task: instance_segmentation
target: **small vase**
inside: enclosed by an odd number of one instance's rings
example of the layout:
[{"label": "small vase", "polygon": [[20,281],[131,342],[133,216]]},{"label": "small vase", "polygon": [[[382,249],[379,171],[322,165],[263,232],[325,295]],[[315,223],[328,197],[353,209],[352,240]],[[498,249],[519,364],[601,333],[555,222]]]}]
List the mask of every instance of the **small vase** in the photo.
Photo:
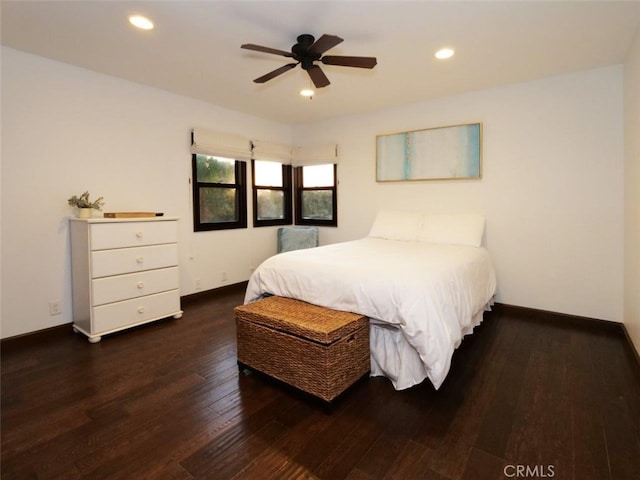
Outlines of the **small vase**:
[{"label": "small vase", "polygon": [[91,208],[78,208],[77,211],[77,217],[80,218],[91,218],[93,215],[93,209]]}]

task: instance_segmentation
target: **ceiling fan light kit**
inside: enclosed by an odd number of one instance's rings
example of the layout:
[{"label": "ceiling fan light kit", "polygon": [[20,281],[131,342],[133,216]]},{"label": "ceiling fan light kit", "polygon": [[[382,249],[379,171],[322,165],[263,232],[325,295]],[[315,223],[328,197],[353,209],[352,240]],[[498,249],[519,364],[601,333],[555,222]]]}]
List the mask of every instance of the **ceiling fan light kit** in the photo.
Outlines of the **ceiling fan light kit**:
[{"label": "ceiling fan light kit", "polygon": [[317,41],[311,34],[302,34],[297,37],[297,43],[291,47],[291,52],[253,44],[243,44],[240,48],[292,58],[296,62],[287,64],[254,80],[255,83],[264,83],[300,65],[308,74],[316,88],[322,88],[329,85],[330,81],[316,62],[329,65],[372,69],[377,63],[376,57],[338,56],[323,56],[323,54],[343,41],[339,36],[324,34]]},{"label": "ceiling fan light kit", "polygon": [[435,57],[442,60],[451,58],[455,53],[455,51],[451,48],[446,47],[439,50],[435,53]]},{"label": "ceiling fan light kit", "polygon": [[130,23],[136,27],[143,30],[153,30],[154,26],[153,22],[148,18],[141,15],[131,15],[128,17]]}]

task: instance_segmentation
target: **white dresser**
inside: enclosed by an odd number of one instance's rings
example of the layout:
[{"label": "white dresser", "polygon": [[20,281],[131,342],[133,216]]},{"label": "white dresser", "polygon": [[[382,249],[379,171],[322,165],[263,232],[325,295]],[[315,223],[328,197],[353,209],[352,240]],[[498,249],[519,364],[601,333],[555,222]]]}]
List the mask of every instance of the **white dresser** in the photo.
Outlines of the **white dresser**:
[{"label": "white dresser", "polygon": [[85,334],[91,343],[99,342],[103,335],[171,316],[181,318],[179,283],[177,238],[178,234],[178,217],[152,217],[130,219],[70,218],[72,276],[73,292],[73,330]]}]

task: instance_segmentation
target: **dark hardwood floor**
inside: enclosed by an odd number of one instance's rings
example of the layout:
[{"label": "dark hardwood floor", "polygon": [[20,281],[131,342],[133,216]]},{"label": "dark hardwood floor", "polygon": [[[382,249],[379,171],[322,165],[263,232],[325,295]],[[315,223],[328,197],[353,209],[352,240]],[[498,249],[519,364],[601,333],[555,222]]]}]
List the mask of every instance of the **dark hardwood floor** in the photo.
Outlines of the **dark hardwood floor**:
[{"label": "dark hardwood floor", "polygon": [[3,479],[276,479],[293,478],[366,480],[377,479],[467,479],[544,478],[589,480],[640,478],[640,385],[638,367],[617,325],[566,321],[541,313],[502,307],[487,315],[482,326],[457,349],[449,376],[438,392],[427,382],[406,391],[395,391],[385,378],[364,379],[345,393],[329,413],[313,400],[255,374],[239,374],[236,364],[233,307],[242,302],[243,286],[227,289],[213,298],[185,302],[183,319],[165,321],[107,337],[94,346],[65,327],[2,342],[1,466]]}]

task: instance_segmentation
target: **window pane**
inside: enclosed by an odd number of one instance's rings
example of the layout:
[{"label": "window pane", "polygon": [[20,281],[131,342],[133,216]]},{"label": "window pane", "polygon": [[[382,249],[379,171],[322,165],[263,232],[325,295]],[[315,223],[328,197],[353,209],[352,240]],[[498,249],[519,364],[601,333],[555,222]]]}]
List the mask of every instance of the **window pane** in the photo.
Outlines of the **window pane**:
[{"label": "window pane", "polygon": [[303,166],[303,188],[314,187],[330,187],[334,186],[334,164],[326,164],[322,165]]},{"label": "window pane", "polygon": [[210,223],[233,222],[239,220],[236,204],[237,205],[236,199],[237,191],[235,188],[208,188],[204,187],[199,189],[200,213],[200,223]]},{"label": "window pane", "polygon": [[219,157],[215,157],[196,154],[197,182],[235,184],[235,160]]},{"label": "window pane", "polygon": [[302,191],[302,219],[331,220],[333,219],[333,192],[329,190],[322,190],[318,191]]},{"label": "window pane", "polygon": [[260,186],[279,187],[283,187],[282,167],[281,163],[265,161],[259,161],[254,161],[255,175],[255,185]]},{"label": "window pane", "polygon": [[258,190],[257,194],[258,210],[257,220],[280,220],[285,218],[284,211],[284,191],[264,190]]}]

